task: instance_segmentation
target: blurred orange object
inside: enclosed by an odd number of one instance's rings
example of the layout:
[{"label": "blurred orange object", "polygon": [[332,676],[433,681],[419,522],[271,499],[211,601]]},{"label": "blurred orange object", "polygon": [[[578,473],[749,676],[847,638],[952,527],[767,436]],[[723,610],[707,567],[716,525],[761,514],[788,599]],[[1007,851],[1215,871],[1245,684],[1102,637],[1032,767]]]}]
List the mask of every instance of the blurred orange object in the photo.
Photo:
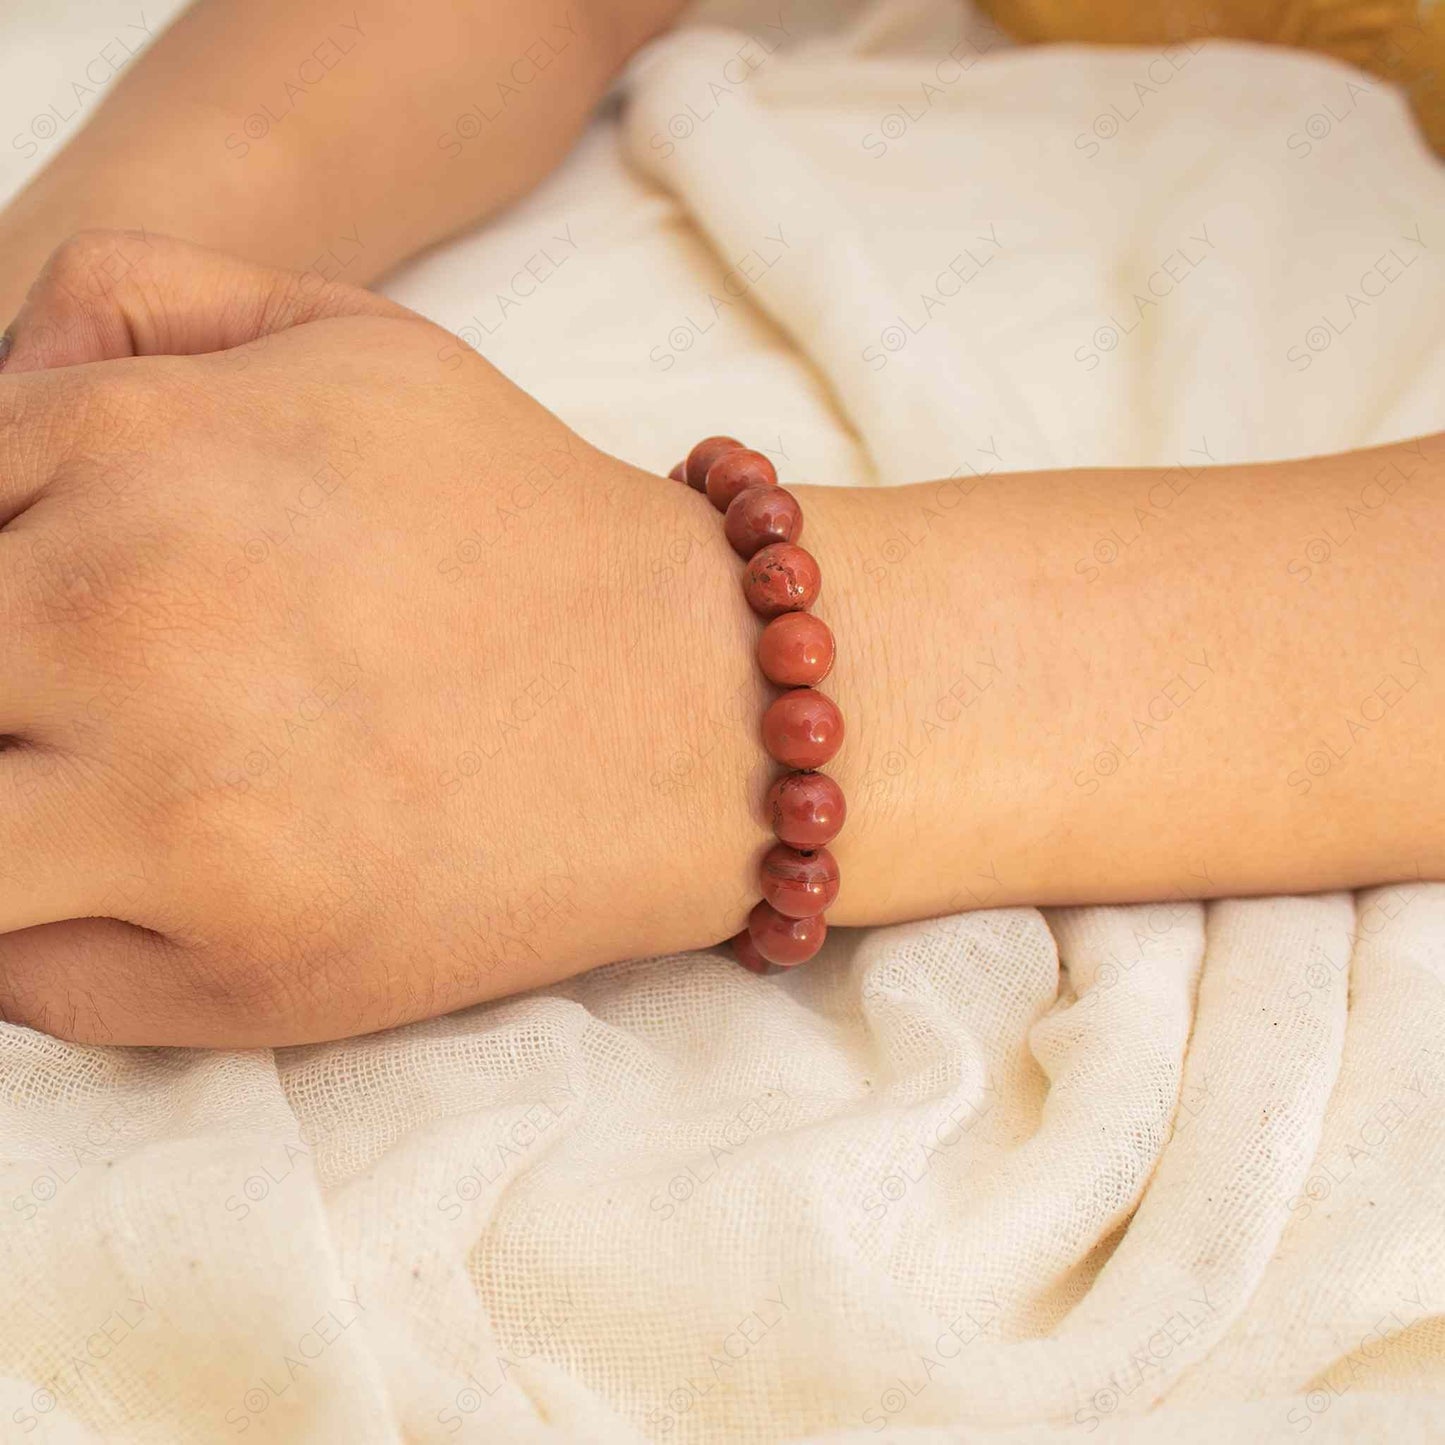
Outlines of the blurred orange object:
[{"label": "blurred orange object", "polygon": [[1445,158],[1445,5],[1434,0],[1155,0],[979,0],[980,6],[1006,33],[1021,41],[1120,44],[1163,44],[1212,36],[1306,48],[1328,54],[1399,85],[1411,103],[1422,130],[1437,154]]}]

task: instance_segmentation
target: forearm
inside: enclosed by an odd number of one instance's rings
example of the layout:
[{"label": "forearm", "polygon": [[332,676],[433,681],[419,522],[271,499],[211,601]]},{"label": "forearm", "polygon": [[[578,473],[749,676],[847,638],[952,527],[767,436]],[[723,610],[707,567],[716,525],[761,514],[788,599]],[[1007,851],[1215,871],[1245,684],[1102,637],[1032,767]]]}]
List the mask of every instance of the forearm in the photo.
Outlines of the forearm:
[{"label": "forearm", "polygon": [[203,0],[185,14],[122,76],[88,126],[0,216],[0,322],[13,313],[50,250],[75,231],[99,227],[136,228],[172,234],[265,262],[364,283],[527,191],[563,156],[628,53],[675,14],[678,0],[560,0],[538,7],[501,0],[391,0],[343,9],[314,0]]},{"label": "forearm", "polygon": [[984,905],[1096,902],[1323,889],[1445,873],[1445,598],[1440,578],[1445,521],[1445,436],[1398,446],[1285,464],[976,476],[889,490],[802,489],[810,548],[823,562],[826,582],[818,610],[839,635],[839,663],[825,687],[839,699],[851,731],[834,768],[850,801],[850,822],[835,848],[845,875],[834,923],[871,924]]}]

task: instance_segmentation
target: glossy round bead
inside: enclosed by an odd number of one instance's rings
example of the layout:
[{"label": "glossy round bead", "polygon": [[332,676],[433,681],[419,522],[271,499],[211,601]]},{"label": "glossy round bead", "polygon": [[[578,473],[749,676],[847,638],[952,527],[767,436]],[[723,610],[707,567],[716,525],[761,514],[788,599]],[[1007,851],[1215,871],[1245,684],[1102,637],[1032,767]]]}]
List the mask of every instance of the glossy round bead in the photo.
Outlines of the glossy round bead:
[{"label": "glossy round bead", "polygon": [[767,456],[754,450],[739,448],[725,453],[712,464],[706,475],[705,489],[709,499],[719,511],[726,512],[730,504],[742,491],[754,487],[774,487],[778,484],[776,470]]},{"label": "glossy round bead", "polygon": [[788,611],[805,610],[817,599],[821,585],[821,574],[817,562],[810,554],[794,544],[774,544],[763,548],[753,556],[745,570],[743,586],[748,603],[757,614],[770,618]]},{"label": "glossy round bead", "polygon": [[668,474],[669,479],[680,482],[685,482],[685,473],[686,463],[684,461],[675,464]]},{"label": "glossy round bead", "polygon": [[834,635],[824,622],[808,612],[789,612],[776,617],[766,625],[759,639],[757,652],[760,669],[770,681],[781,686],[812,686],[823,680],[832,669],[835,653]]},{"label": "glossy round bead", "polygon": [[742,443],[733,438],[724,436],[713,436],[698,442],[690,451],[684,464],[686,483],[695,490],[704,491],[707,473],[713,463],[726,453],[742,447]]},{"label": "glossy round bead", "polygon": [[781,841],[798,849],[817,849],[832,841],[841,831],[846,815],[845,798],[839,785],[826,774],[805,771],[787,773],[772,783],[765,800],[765,810],[775,834]]},{"label": "glossy round bead", "polygon": [[827,848],[801,851],[780,843],[773,846],[764,857],[759,871],[763,897],[780,913],[791,918],[811,917],[824,912],[837,899],[840,883],[838,864]]},{"label": "glossy round bead", "polygon": [[827,763],[837,752],[843,740],[844,728],[841,712],[830,698],[810,688],[799,688],[785,693],[774,701],[764,713],[762,724],[763,741],[768,753],[777,761],[791,768],[812,769]]},{"label": "glossy round bead", "polygon": [[779,486],[751,487],[735,496],[727,509],[724,524],[725,535],[735,551],[746,561],[762,548],[771,544],[796,542],[802,533],[803,525],[802,509],[794,496]]},{"label": "glossy round bead", "polygon": [[744,967],[757,974],[766,975],[776,971],[776,967],[760,954],[752,941],[749,933],[745,929],[733,937],[730,941],[736,960]]},{"label": "glossy round bead", "polygon": [[781,914],[764,899],[754,907],[749,915],[748,932],[756,950],[764,959],[787,968],[805,962],[817,952],[826,937],[826,922],[821,915],[796,919]]}]

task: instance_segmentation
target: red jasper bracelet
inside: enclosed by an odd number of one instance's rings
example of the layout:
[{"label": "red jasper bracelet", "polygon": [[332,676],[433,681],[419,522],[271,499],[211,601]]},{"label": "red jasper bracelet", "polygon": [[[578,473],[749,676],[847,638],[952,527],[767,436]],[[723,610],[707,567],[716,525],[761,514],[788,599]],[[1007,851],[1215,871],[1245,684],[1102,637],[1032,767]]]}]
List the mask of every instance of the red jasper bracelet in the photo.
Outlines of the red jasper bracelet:
[{"label": "red jasper bracelet", "polygon": [[766,973],[771,965],[792,967],[814,956],[827,936],[824,912],[839,894],[839,868],[827,846],[841,830],[846,811],[843,793],[834,779],[815,770],[834,757],[843,740],[844,724],[836,704],[814,688],[832,669],[836,643],[828,626],[808,612],[820,591],[821,575],[816,559],[796,544],[804,523],[798,499],[778,485],[776,471],[767,457],[732,438],[719,436],[701,440],[669,475],[704,493],[725,516],[724,529],[729,543],[746,563],[742,589],[752,610],[767,621],[758,642],[758,661],[767,679],[785,690],[764,712],[761,737],[770,756],[791,770],[774,781],[764,803],[779,841],[765,854],[760,868],[762,899],[751,911],[746,929],[730,940],[738,960],[753,972]]}]

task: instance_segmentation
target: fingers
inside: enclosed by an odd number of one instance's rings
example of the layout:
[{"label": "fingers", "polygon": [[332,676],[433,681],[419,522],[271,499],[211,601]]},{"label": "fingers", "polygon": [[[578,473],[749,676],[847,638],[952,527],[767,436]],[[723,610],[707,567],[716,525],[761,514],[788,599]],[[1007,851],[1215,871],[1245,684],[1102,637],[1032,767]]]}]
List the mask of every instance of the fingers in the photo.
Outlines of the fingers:
[{"label": "fingers", "polygon": [[[75,375],[0,376],[0,530],[40,498],[54,473],[71,455],[79,386]],[[0,575],[0,602],[5,598],[5,578]]]},{"label": "fingers", "polygon": [[33,1028],[77,1043],[224,1048],[269,1047],[290,1038],[299,1043],[321,1036],[309,1014],[274,986],[263,969],[248,973],[243,960],[219,958],[208,947],[109,917],[82,917],[0,935],[0,1020]]},{"label": "fingers", "polygon": [[145,917],[157,888],[132,848],[122,842],[122,820],[111,814],[112,802],[102,779],[89,778],[81,766],[57,750],[16,739],[12,733],[0,753],[0,934],[84,916]]},{"label": "fingers", "polygon": [[97,778],[55,750],[22,745],[0,749],[0,1018],[83,1043],[155,1042],[166,1034],[166,1020],[175,1012],[169,997],[186,974],[188,956],[178,945],[138,923],[151,917],[161,888],[137,851],[123,843],[124,821],[111,813],[110,790]]},{"label": "fingers", "polygon": [[228,349],[307,321],[350,315],[413,316],[409,310],[363,289],[326,280],[313,272],[297,273],[259,265],[172,238],[144,232],[94,231],[74,236],[52,254],[8,332],[12,348],[0,364],[4,375],[142,355],[192,355]]},{"label": "fingers", "polygon": [[5,1021],[37,1029],[75,1042],[101,1044],[146,1044],[167,1038],[183,1042],[187,1029],[175,1019],[184,1012],[173,995],[192,969],[187,952],[161,935],[112,918],[83,918],[24,929],[0,937],[0,1015]]}]

